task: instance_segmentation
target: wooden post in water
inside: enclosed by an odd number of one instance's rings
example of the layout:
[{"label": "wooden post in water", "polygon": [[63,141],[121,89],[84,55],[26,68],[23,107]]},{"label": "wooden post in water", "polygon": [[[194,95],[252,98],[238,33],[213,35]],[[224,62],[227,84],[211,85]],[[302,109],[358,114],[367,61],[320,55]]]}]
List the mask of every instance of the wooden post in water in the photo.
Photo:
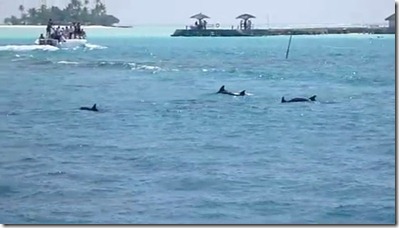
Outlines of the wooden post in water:
[{"label": "wooden post in water", "polygon": [[292,33],[290,36],[289,43],[287,49],[286,55],[286,59],[288,59],[289,53],[290,48],[292,39]]}]

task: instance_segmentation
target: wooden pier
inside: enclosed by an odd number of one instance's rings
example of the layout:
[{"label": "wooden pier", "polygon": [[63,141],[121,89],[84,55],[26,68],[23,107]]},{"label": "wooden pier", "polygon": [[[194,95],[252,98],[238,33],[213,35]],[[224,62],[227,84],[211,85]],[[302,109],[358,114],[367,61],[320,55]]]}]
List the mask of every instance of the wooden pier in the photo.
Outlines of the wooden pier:
[{"label": "wooden pier", "polygon": [[335,28],[302,28],[280,29],[250,29],[246,30],[232,29],[178,29],[170,36],[175,37],[240,37],[244,37],[242,36],[251,37],[267,36],[286,35],[311,35],[334,34],[355,34],[353,33],[362,34],[395,34],[395,30],[388,27],[337,27]]}]

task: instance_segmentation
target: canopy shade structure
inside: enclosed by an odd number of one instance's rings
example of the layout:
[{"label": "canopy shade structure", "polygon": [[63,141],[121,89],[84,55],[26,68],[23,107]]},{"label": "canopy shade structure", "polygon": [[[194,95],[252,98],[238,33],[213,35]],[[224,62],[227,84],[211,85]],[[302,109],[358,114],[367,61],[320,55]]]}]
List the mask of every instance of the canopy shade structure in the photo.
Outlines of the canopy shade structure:
[{"label": "canopy shade structure", "polygon": [[195,19],[200,20],[207,18],[211,18],[209,17],[208,16],[201,13],[194,15],[189,18],[191,18]]},{"label": "canopy shade structure", "polygon": [[235,19],[240,19],[247,20],[253,18],[257,18],[255,16],[248,14],[243,14],[239,16]]},{"label": "canopy shade structure", "polygon": [[394,22],[395,18],[395,14],[393,14],[391,15],[384,20],[388,21],[393,20]]}]

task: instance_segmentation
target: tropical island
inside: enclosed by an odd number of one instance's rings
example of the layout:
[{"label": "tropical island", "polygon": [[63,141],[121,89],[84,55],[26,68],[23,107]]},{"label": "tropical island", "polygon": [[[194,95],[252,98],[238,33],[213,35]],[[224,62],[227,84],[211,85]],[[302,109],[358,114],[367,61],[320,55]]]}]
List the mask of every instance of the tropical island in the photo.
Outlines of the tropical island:
[{"label": "tropical island", "polygon": [[108,15],[107,13],[105,4],[100,1],[102,0],[96,0],[93,8],[89,7],[89,0],[80,1],[82,0],[72,0],[63,10],[53,5],[50,9],[45,5],[41,5],[40,9],[32,8],[25,10],[25,6],[21,5],[19,7],[19,11],[21,12],[20,19],[14,15],[8,18],[5,18],[4,23],[12,25],[46,25],[50,18],[58,25],[68,25],[73,22],[79,22],[83,25],[93,25],[112,26],[117,23],[119,23],[119,19],[112,15]]}]

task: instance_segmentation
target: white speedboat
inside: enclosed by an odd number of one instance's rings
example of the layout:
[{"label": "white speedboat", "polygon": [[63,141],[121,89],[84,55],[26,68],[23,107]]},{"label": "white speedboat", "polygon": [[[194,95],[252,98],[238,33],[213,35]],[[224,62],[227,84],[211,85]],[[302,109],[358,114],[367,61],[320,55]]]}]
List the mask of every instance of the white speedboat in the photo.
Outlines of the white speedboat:
[{"label": "white speedboat", "polygon": [[69,39],[63,40],[60,42],[56,39],[47,38],[45,39],[37,39],[35,42],[35,44],[40,45],[49,45],[60,48],[73,48],[77,47],[84,46],[86,45],[87,41],[86,39]]}]

